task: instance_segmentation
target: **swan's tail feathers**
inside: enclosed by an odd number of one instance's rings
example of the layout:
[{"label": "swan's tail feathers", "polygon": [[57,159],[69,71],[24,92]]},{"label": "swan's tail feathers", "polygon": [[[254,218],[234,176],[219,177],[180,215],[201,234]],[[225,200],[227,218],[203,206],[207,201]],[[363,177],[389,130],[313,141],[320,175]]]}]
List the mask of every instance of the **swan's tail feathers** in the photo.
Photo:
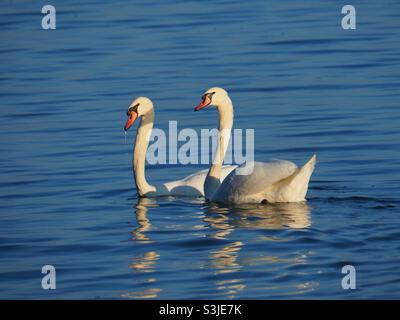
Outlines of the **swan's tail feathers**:
[{"label": "swan's tail feathers", "polygon": [[314,154],[302,168],[301,171],[303,170],[307,170],[310,171],[310,175],[311,175],[315,167],[316,162],[317,158],[315,154]]},{"label": "swan's tail feathers", "polygon": [[290,182],[290,187],[294,195],[295,194],[296,194],[296,198],[300,200],[304,200],[308,189],[308,186],[310,178],[314,170],[316,162],[316,155],[314,154],[307,162],[303,167],[299,169],[297,173],[294,174],[291,181]]}]

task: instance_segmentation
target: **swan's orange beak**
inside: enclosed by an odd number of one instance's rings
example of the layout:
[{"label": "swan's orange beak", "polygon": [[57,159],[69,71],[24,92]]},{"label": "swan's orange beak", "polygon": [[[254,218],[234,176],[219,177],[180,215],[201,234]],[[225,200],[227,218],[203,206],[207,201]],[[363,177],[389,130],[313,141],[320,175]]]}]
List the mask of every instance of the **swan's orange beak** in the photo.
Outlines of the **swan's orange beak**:
[{"label": "swan's orange beak", "polygon": [[137,112],[131,111],[129,116],[124,127],[124,131],[127,131],[134,123],[138,116]]},{"label": "swan's orange beak", "polygon": [[195,107],[194,111],[198,111],[204,108],[210,104],[211,102],[211,100],[209,96],[207,95],[205,95],[202,102],[197,106]]}]

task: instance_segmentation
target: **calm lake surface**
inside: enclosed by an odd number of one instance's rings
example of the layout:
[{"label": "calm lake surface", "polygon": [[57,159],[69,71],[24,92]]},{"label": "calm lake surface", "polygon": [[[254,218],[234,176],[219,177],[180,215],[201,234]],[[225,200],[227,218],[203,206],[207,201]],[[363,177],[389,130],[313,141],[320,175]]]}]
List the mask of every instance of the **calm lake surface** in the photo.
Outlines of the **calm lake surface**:
[{"label": "calm lake surface", "polygon": [[[197,299],[327,299],[400,298],[400,108],[400,3],[396,1],[351,1],[357,11],[357,30],[342,30],[341,23],[343,1],[287,1],[283,3],[262,1],[123,1],[51,1],[57,11],[57,30],[41,30],[43,1],[1,1],[0,10],[0,299],[133,299],[140,298]],[[134,96],[149,96],[155,104],[157,128],[168,129],[168,120],[176,120],[179,128],[215,128],[218,114],[212,110],[194,113],[193,109],[206,89],[218,85],[228,90],[235,106],[235,128],[255,129],[255,160],[286,159],[301,165],[315,152],[319,158],[310,185],[307,203],[297,204],[229,207],[205,203],[204,199],[174,198],[138,199],[131,170],[131,156],[136,127],[128,133],[126,143],[123,131],[127,108]],[[148,182],[159,183],[183,177],[207,165],[147,165]],[[57,269],[57,290],[43,290],[41,268],[49,263]],[[357,290],[343,290],[341,269],[346,263],[356,267]]]}]

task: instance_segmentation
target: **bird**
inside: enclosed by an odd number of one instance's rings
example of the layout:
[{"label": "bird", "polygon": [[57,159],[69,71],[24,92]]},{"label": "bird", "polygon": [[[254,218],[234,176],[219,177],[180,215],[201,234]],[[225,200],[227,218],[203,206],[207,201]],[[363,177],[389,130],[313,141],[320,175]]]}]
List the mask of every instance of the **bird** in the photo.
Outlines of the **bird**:
[{"label": "bird", "polygon": [[[152,101],[146,97],[137,97],[131,103],[128,108],[127,113],[128,117],[123,131],[127,132],[137,119],[141,119],[138,127],[133,150],[133,154],[132,165],[137,192],[140,197],[174,196],[195,197],[199,197],[204,196],[204,181],[208,171],[207,169],[196,172],[180,180],[176,180],[156,185],[149,184],[146,179],[145,172],[145,168],[146,154],[154,122],[155,113]],[[237,166],[226,165],[221,168],[221,177],[223,178]]]},{"label": "bird", "polygon": [[214,160],[210,167],[204,182],[204,192],[206,200],[228,204],[257,203],[271,203],[300,202],[305,201],[305,197],[307,192],[310,178],[314,170],[316,162],[316,156],[315,154],[300,168],[291,161],[283,160],[275,160],[268,162],[260,162],[252,161],[246,162],[235,168],[225,177],[222,176],[222,165],[226,150],[228,144],[233,123],[233,104],[226,90],[218,87],[212,87],[204,92],[201,103],[195,107],[195,112],[210,106],[216,107],[219,117],[219,137]]}]

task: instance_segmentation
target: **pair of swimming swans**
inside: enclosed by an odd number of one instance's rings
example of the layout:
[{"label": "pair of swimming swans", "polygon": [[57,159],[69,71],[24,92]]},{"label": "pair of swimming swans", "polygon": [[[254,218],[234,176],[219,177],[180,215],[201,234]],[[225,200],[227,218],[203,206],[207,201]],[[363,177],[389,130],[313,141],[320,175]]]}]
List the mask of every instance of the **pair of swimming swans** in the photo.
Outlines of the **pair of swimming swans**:
[{"label": "pair of swimming swans", "polygon": [[221,88],[216,87],[208,89],[203,95],[201,103],[194,110],[198,111],[209,106],[215,106],[219,115],[219,137],[214,158],[209,170],[202,170],[188,176],[183,179],[169,182],[158,185],[150,185],[147,181],[145,175],[145,163],[147,149],[154,121],[154,110],[152,101],[145,97],[137,97],[128,108],[128,119],[123,130],[127,131],[134,123],[136,119],[141,118],[136,137],[133,153],[133,166],[135,181],[138,193],[140,197],[175,196],[205,196],[206,200],[229,204],[252,203],[298,202],[305,201],[309,180],[316,162],[316,155],[312,156],[304,166],[300,168],[290,161],[282,160],[277,160],[270,162],[252,162],[248,174],[243,174],[250,164],[246,163],[239,166],[233,165],[222,165],[224,157],[228,147],[233,121],[233,104],[227,92]]}]

